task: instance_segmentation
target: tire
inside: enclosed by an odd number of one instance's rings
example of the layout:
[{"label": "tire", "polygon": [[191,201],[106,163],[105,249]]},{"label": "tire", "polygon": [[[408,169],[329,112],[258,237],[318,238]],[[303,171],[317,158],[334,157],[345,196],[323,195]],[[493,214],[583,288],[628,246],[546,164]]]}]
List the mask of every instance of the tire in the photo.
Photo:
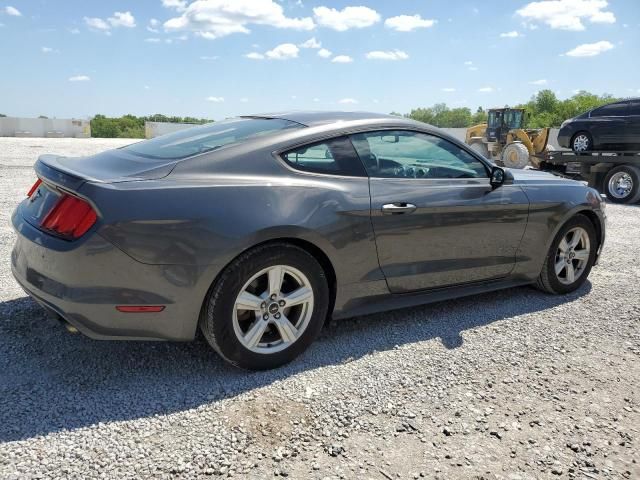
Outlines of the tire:
[{"label": "tire", "polygon": [[586,131],[582,131],[575,134],[571,141],[571,146],[572,150],[576,153],[582,153],[590,151],[593,149],[593,139],[591,135]]},{"label": "tire", "polygon": [[[551,294],[565,294],[575,291],[585,282],[595,261],[598,245],[595,228],[593,224],[586,216],[578,214],[565,223],[555,237],[548,252],[542,269],[536,283],[538,289]],[[588,241],[588,253],[584,260],[565,254],[560,258],[561,242],[568,239],[573,240],[576,232],[581,232],[588,240],[583,240],[573,249],[574,254],[584,253],[585,247],[584,242]],[[556,266],[570,261],[575,277],[574,282],[569,278],[566,266],[557,273]]]},{"label": "tire", "polygon": [[504,166],[508,168],[522,169],[529,164],[529,152],[524,144],[515,142],[508,145],[503,149],[501,157]]},{"label": "tire", "polygon": [[[295,359],[313,342],[320,332],[326,318],[330,294],[325,272],[316,259],[303,249],[287,243],[275,243],[257,247],[242,254],[225,268],[208,293],[200,319],[200,327],[207,341],[223,359],[237,367],[253,370],[265,370],[279,367]],[[276,272],[279,268],[283,273],[274,274],[274,278],[281,278],[281,287],[275,299],[270,299],[271,272]],[[288,295],[294,291],[301,292],[306,288],[303,293],[307,295],[311,292],[310,300],[293,306],[286,306],[297,301]],[[242,302],[252,308],[246,309],[238,308],[241,293],[243,293]],[[256,335],[248,335],[252,331]]]},{"label": "tire", "polygon": [[470,145],[471,150],[479,154],[485,158],[489,159],[489,152],[486,144],[479,142],[476,141]]},{"label": "tire", "polygon": [[640,168],[632,165],[623,165],[611,169],[606,175],[603,182],[603,190],[607,197],[607,200],[613,203],[628,204],[637,203],[640,199]]}]

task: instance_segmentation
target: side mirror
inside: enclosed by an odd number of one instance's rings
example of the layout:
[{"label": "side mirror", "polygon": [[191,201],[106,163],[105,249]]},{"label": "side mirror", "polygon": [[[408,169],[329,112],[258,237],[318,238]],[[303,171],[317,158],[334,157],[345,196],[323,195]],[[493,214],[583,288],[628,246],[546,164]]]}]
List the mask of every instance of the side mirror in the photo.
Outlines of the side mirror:
[{"label": "side mirror", "polygon": [[506,173],[504,169],[496,166],[492,168],[490,179],[490,184],[494,190],[504,184],[506,177]]}]

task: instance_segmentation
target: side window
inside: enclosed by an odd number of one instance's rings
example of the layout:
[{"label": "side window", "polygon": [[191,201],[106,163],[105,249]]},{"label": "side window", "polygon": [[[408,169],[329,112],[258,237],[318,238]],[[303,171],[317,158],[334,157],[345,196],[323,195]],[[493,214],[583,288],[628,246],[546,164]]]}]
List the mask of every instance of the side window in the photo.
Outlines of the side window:
[{"label": "side window", "polygon": [[616,116],[624,116],[628,115],[628,102],[621,103],[617,103],[603,106],[595,110],[591,113],[591,117]]},{"label": "side window", "polygon": [[341,137],[307,145],[285,152],[281,156],[285,162],[295,169],[308,172],[350,176],[366,176],[366,172],[363,167],[349,139],[345,137]]},{"label": "side window", "polygon": [[640,116],[640,100],[635,100],[630,103],[629,115],[638,116]]},{"label": "side window", "polygon": [[435,136],[419,132],[407,131],[378,131],[352,135],[352,142],[356,149],[370,176],[386,178],[429,178],[433,179],[468,178],[488,178],[487,169],[484,164],[467,152],[449,141]]}]

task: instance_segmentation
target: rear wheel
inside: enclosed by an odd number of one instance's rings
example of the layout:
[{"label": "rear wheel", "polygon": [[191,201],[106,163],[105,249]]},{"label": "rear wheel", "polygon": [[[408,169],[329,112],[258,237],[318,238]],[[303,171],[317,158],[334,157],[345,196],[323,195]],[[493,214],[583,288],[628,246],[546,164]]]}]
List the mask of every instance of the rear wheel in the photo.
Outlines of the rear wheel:
[{"label": "rear wheel", "polygon": [[579,288],[586,280],[594,263],[597,249],[597,241],[595,229],[591,221],[583,215],[576,215],[567,222],[560,230],[552,243],[536,285],[540,289],[551,294],[566,294]]},{"label": "rear wheel", "polygon": [[211,346],[229,363],[242,368],[257,370],[276,368],[291,361],[306,349],[318,335],[326,318],[329,299],[329,290],[323,269],[311,255],[301,248],[285,243],[279,243],[258,247],[240,256],[226,268],[209,293],[200,321],[200,327]]},{"label": "rear wheel", "polygon": [[573,138],[571,144],[573,151],[579,153],[586,152],[592,150],[593,146],[593,142],[592,138],[590,134],[586,132],[578,132]]},{"label": "rear wheel", "polygon": [[640,201],[640,168],[632,165],[623,165],[612,169],[606,175],[603,183],[604,191],[608,200],[614,203],[631,204]]}]

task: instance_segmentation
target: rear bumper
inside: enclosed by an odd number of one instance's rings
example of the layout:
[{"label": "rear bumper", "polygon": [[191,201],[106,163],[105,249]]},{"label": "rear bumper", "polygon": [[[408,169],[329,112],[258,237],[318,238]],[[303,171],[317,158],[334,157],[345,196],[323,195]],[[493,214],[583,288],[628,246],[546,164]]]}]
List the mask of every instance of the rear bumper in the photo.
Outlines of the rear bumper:
[{"label": "rear bumper", "polygon": [[[25,222],[17,208],[12,217],[12,223],[18,235],[11,257],[12,273],[25,292],[47,309],[54,311],[84,334],[94,339],[131,339],[190,340],[194,338],[201,306],[210,284],[204,277],[209,273],[194,266],[166,265],[148,265],[136,261],[95,232],[76,242],[68,242],[47,235]],[[165,305],[163,312],[145,313],[123,313],[116,310],[116,305]]]}]

